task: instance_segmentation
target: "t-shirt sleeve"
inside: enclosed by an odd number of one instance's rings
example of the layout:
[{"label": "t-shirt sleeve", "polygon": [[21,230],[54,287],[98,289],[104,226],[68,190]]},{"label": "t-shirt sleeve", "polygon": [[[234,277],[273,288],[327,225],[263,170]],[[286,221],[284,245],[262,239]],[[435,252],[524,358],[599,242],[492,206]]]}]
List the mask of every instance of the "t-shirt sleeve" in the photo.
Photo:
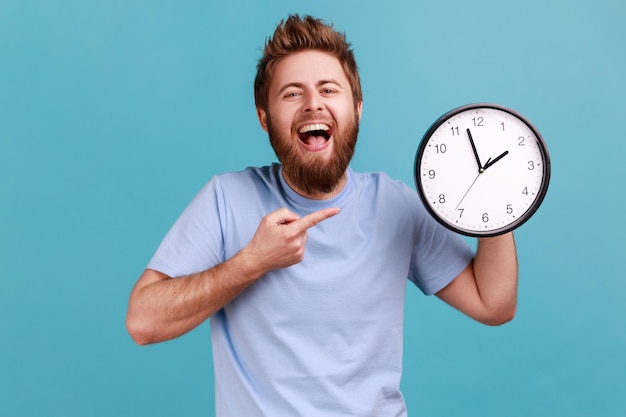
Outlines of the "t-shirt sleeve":
[{"label": "t-shirt sleeve", "polygon": [[220,184],[218,178],[213,178],[200,191],[185,209],[167,233],[156,252],[148,264],[147,268],[156,270],[175,278],[203,271],[223,262],[223,236],[220,216],[223,200]]},{"label": "t-shirt sleeve", "polygon": [[440,225],[426,210],[418,197],[416,208],[416,242],[412,254],[409,279],[426,295],[433,295],[449,284],[470,262],[474,256],[474,250],[457,234]]}]

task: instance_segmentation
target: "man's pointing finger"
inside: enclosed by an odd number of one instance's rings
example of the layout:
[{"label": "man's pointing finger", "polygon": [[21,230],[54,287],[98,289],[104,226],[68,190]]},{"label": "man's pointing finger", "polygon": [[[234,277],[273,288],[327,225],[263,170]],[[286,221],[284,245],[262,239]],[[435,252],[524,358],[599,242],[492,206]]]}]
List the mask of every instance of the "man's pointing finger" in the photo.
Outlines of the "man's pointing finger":
[{"label": "man's pointing finger", "polygon": [[295,222],[304,230],[308,229],[333,216],[337,214],[341,211],[339,208],[328,208],[326,209],[320,210],[309,214],[301,218]]}]

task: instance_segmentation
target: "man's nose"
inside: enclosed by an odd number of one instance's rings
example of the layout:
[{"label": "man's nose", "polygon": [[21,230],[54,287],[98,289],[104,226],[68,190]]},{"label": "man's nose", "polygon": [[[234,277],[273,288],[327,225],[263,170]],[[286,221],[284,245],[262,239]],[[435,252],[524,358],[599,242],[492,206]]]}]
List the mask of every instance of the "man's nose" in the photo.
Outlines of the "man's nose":
[{"label": "man's nose", "polygon": [[314,112],[319,111],[323,109],[323,101],[319,94],[315,93],[309,93],[305,95],[303,107],[303,112]]}]

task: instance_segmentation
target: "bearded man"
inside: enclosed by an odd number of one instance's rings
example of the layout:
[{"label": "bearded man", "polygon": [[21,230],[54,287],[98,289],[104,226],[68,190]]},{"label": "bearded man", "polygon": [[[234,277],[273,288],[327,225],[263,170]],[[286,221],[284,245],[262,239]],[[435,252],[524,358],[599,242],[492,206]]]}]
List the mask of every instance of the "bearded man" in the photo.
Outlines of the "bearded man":
[{"label": "bearded man", "polygon": [[318,19],[294,15],[279,24],[259,60],[254,87],[257,114],[261,127],[267,132],[280,163],[213,176],[173,225],[131,292],[127,318],[128,331],[138,344],[149,344],[179,337],[209,318],[214,356],[217,416],[406,416],[405,402],[400,389],[405,288],[408,279],[428,295],[434,294],[469,316],[488,325],[502,324],[514,318],[517,296],[517,270],[516,251],[512,234],[479,240],[476,254],[460,237],[443,228],[427,214],[414,190],[382,173],[356,173],[349,166],[357,140],[363,100],[356,61],[346,37]]}]

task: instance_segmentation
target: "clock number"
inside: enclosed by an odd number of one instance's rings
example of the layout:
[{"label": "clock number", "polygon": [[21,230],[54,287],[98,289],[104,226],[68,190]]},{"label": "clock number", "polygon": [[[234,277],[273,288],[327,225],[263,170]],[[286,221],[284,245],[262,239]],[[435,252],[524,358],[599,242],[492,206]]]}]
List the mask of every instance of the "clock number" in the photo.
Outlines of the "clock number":
[{"label": "clock number", "polygon": [[488,213],[483,213],[482,216],[482,220],[485,224],[486,223],[489,221]]},{"label": "clock number", "polygon": [[483,125],[483,121],[484,121],[483,117],[479,117],[477,118],[473,118],[474,127],[482,127]]},{"label": "clock number", "polygon": [[447,149],[446,145],[444,144],[439,144],[435,145],[438,154],[439,153],[445,153]]},{"label": "clock number", "polygon": [[452,136],[458,136],[459,134],[459,127],[457,126],[450,128],[452,132]]},{"label": "clock number", "polygon": [[528,161],[528,170],[534,170],[535,168],[535,166],[534,161]]},{"label": "clock number", "polygon": [[439,202],[440,204],[444,204],[446,201],[445,196],[444,194],[440,194],[439,197]]},{"label": "clock number", "polygon": [[435,170],[432,170],[432,169],[428,171],[428,175],[430,179],[434,179],[436,175]]},{"label": "clock number", "polygon": [[513,213],[513,209],[511,204],[509,204],[506,206],[506,210],[507,214],[511,214]]},{"label": "clock number", "polygon": [[502,130],[505,131],[505,123],[503,122],[499,124],[502,126]]},{"label": "clock number", "polygon": [[459,214],[459,218],[461,218],[463,214],[464,210],[463,208],[460,208],[456,210],[460,212]]},{"label": "clock number", "polygon": [[526,187],[525,186],[522,192],[522,194],[528,196],[529,192],[528,193],[528,188]]},{"label": "clock number", "polygon": [[524,144],[525,138],[522,136],[521,135],[518,139],[518,146],[525,146],[525,142]]}]

